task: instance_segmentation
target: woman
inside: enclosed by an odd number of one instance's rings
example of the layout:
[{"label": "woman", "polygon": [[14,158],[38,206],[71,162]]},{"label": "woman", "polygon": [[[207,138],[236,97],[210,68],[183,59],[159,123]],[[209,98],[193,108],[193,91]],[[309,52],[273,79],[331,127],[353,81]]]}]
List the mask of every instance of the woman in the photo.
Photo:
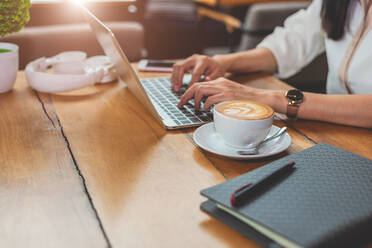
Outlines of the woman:
[{"label": "woman", "polygon": [[[270,105],[276,111],[294,117],[371,128],[372,124],[372,32],[369,32],[372,27],[372,0],[314,0],[307,10],[302,10],[287,18],[283,27],[279,27],[259,44],[256,49],[238,53],[210,57],[195,55],[185,60],[175,64],[171,80],[173,89],[178,92],[185,71],[193,69],[191,84],[181,99],[179,106],[180,108],[188,101],[194,97],[196,109],[200,108],[200,101],[206,96],[205,108],[209,109],[211,105],[223,101],[237,99],[248,99]],[[261,71],[271,73],[276,73],[283,78],[291,76],[299,71],[316,57],[326,50],[329,69],[327,84],[327,94],[291,92],[287,98],[284,91],[256,89],[233,82],[223,77],[226,72],[250,72]],[[208,81],[202,83],[198,82],[203,74]]]}]

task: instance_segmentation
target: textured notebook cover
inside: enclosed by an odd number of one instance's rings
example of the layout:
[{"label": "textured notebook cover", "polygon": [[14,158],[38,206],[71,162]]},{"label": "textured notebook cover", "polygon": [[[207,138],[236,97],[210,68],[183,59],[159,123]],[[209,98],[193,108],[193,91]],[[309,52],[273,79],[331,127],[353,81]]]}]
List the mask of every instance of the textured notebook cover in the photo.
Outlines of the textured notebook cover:
[{"label": "textured notebook cover", "polygon": [[[224,213],[211,207],[212,202],[217,202],[270,229],[303,247],[356,247],[364,244],[372,239],[372,161],[333,146],[323,143],[313,147],[268,164],[253,171],[213,187],[204,190],[200,193],[210,199],[209,203],[203,203],[202,209],[216,216]],[[229,200],[231,193],[236,189],[248,182],[255,182],[277,168],[291,161],[297,162],[293,172],[283,177],[274,179],[269,183],[262,185],[242,207],[238,208],[232,207]],[[256,233],[251,236],[265,241],[253,239],[265,246],[269,245],[271,240],[262,238]],[[234,221],[240,225],[238,229],[244,233],[244,225],[239,221]],[[234,224],[226,223],[233,227]],[[229,217],[224,215],[224,219]]]}]

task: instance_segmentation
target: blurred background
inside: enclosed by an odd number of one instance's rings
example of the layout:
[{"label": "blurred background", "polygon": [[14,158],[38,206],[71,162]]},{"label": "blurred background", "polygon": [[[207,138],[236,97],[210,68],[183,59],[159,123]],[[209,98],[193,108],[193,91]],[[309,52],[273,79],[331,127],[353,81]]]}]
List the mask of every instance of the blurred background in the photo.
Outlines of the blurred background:
[{"label": "blurred background", "polygon": [[[99,18],[107,24],[114,32],[130,61],[135,62],[143,58],[156,59],[175,59],[184,58],[195,53],[211,55],[245,50],[253,48],[267,35],[271,33],[276,26],[282,25],[286,17],[299,10],[307,7],[312,1],[238,0],[80,0]],[[23,31],[6,37],[0,40],[14,42],[20,46],[20,67],[23,69],[27,63],[39,57],[46,56],[52,56],[62,51],[75,50],[82,50],[87,52],[89,56],[104,54],[85,22],[77,5],[67,1],[57,0],[32,0],[32,6],[30,10],[31,20]],[[324,91],[324,84],[326,79],[327,67],[325,56],[322,55],[301,73],[289,79],[284,80],[301,89],[312,91]]]}]

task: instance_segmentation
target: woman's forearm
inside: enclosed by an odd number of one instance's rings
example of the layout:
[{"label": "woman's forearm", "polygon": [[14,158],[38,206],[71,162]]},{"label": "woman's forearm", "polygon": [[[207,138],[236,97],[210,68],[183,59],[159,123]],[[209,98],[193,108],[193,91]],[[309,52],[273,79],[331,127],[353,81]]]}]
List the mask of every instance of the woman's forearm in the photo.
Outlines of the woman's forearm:
[{"label": "woman's forearm", "polygon": [[[372,128],[372,95],[332,95],[309,93],[304,93],[304,101],[300,106],[298,114],[298,118],[304,119],[315,120],[347,125]],[[256,72],[260,71],[270,73],[275,73],[279,69],[275,58],[272,52],[266,48],[259,48],[247,51],[231,54],[214,56],[214,59],[222,65],[227,72]],[[285,97],[285,91],[264,91],[262,92],[266,97],[259,93],[256,100],[267,104],[273,107],[277,112],[286,113],[288,100]],[[252,98],[252,95],[248,94],[248,98]]]},{"label": "woman's forearm", "polygon": [[[330,122],[340,124],[356,126],[368,128],[372,128],[372,95],[330,95],[310,93],[304,93],[304,101],[300,106],[298,114],[298,118]],[[286,113],[286,111],[288,100],[284,97],[285,91],[272,91],[270,99],[267,103],[273,107],[277,112]]]},{"label": "woman's forearm", "polygon": [[275,73],[277,70],[277,63],[274,56],[271,51],[267,48],[258,48],[247,51],[230,54],[224,55],[217,55],[212,57],[217,61],[225,68],[227,72],[237,73],[237,72],[241,73],[256,72],[260,71],[270,73]]}]

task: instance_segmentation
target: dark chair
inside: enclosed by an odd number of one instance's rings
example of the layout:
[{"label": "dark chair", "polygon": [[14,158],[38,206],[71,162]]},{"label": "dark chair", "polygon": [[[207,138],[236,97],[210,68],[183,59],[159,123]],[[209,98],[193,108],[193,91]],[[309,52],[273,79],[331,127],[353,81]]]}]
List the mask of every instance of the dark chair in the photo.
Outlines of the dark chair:
[{"label": "dark chair", "polygon": [[[239,46],[234,49],[236,51],[243,51],[255,48],[261,40],[274,31],[275,27],[283,25],[285,19],[292,14],[306,7],[311,3],[307,2],[282,2],[280,3],[261,3],[252,5],[247,11],[244,23],[241,28],[242,35]],[[317,58],[300,72],[289,79],[285,79],[285,81],[295,86],[304,90],[317,91],[324,92],[324,85],[326,80],[328,68],[325,53]],[[204,50],[204,53],[208,55],[221,54],[225,54],[229,52],[229,47],[220,47],[218,48],[208,48]]]}]

